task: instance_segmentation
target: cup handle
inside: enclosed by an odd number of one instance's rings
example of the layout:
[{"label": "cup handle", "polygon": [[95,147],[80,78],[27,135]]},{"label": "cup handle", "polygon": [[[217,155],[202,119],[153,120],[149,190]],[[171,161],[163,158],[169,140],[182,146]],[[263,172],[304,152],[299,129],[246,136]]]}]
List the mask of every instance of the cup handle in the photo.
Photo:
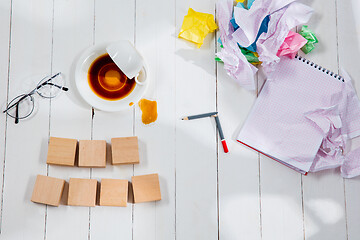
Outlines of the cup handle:
[{"label": "cup handle", "polygon": [[135,81],[137,84],[142,85],[146,84],[147,80],[147,73],[144,66],[143,68],[142,66],[142,68],[139,73],[135,76]]}]

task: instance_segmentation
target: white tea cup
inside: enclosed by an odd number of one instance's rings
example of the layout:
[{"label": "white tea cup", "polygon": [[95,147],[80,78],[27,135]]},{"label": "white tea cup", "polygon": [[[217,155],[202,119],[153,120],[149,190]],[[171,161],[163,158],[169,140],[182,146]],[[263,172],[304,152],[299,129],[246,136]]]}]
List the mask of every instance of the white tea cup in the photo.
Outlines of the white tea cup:
[{"label": "white tea cup", "polygon": [[140,85],[144,85],[147,81],[147,73],[146,73],[144,60],[133,45],[129,41],[125,40],[122,40],[111,44],[106,47],[107,52],[111,58],[124,74],[130,79],[135,78],[135,82]]}]

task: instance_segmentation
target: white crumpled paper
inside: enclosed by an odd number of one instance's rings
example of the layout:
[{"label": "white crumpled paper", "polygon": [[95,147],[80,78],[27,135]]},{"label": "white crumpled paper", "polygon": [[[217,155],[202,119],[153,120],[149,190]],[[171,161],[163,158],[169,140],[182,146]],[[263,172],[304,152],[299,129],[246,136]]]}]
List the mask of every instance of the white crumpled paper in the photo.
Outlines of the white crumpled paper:
[{"label": "white crumpled paper", "polygon": [[[224,48],[216,54],[224,63],[224,67],[229,75],[242,86],[249,90],[255,90],[254,75],[258,70],[253,65],[248,62],[238,46],[248,47],[255,42],[261,25],[265,17],[270,16],[267,33],[262,33],[256,43],[259,59],[262,63],[264,71],[268,73],[272,71],[274,65],[278,63],[280,59],[277,55],[279,49],[291,29],[308,21],[313,11],[311,8],[294,0],[255,0],[249,10],[241,7],[234,7],[232,0],[219,0],[216,5],[217,10],[216,12],[220,33],[220,38]],[[230,20],[234,17],[238,28],[235,32]]]},{"label": "white crumpled paper", "polygon": [[346,178],[352,177],[360,175],[360,147],[346,154],[345,153],[346,145],[349,140],[360,135],[360,102],[352,85],[350,76],[348,75],[346,71],[342,70],[345,82],[343,90],[341,91],[342,95],[334,95],[332,101],[338,103],[337,105],[324,109],[318,109],[305,114],[306,118],[307,118],[314,122],[323,133],[324,138],[322,143],[310,169],[311,172],[314,172],[326,169],[335,168],[340,166],[342,176]]},{"label": "white crumpled paper", "polygon": [[224,63],[224,69],[228,72],[226,73],[247,90],[255,90],[254,76],[258,69],[248,62],[246,58],[242,53],[238,45],[234,40],[230,38],[226,38],[223,42],[224,47],[221,51],[216,54]]},{"label": "white crumpled paper", "polygon": [[258,69],[248,62],[246,58],[242,53],[238,45],[232,36],[234,30],[229,20],[232,18],[233,0],[227,0],[225,1],[220,1],[216,3],[217,12],[216,12],[218,23],[220,30],[220,36],[223,46],[220,52],[216,54],[224,63],[224,68],[229,76],[232,78],[247,90],[255,90],[254,76]]},{"label": "white crumpled paper", "polygon": [[341,166],[343,163],[345,158],[343,154],[345,146],[347,139],[347,135],[343,131],[343,126],[338,105],[333,106],[328,108],[322,109],[318,109],[311,112],[305,114],[305,117],[315,123],[322,132],[324,138],[317,154],[309,171],[314,172],[331,168],[335,168]]},{"label": "white crumpled paper", "polygon": [[263,33],[259,38],[257,42],[257,51],[259,55],[259,60],[263,62],[262,66],[263,66],[266,73],[272,71],[274,64],[278,63],[280,59],[277,55],[278,50],[284,41],[288,34],[291,29],[299,25],[306,23],[310,18],[313,12],[313,9],[303,4],[296,2],[294,2],[276,12],[271,15],[267,33]]},{"label": "white crumpled paper", "polygon": [[249,10],[243,8],[235,7],[234,10],[234,16],[235,20],[239,27],[233,34],[234,39],[242,46],[247,47],[254,43],[260,28],[261,23],[266,16],[271,14],[293,2],[297,0],[256,0],[254,2]]},{"label": "white crumpled paper", "polygon": [[221,41],[225,41],[225,39],[224,38],[230,35],[234,32],[234,29],[230,21],[232,17],[233,7],[233,1],[231,0],[224,0],[222,1],[218,1],[216,4],[216,16],[217,18]]}]

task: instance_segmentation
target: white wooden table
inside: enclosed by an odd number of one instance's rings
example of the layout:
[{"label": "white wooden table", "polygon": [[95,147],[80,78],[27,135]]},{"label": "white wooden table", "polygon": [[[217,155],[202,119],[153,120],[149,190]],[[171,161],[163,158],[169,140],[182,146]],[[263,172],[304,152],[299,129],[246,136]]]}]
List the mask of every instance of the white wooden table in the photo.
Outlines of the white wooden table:
[{"label": "white wooden table", "polygon": [[[345,180],[341,178],[338,169],[303,176],[233,141],[235,131],[241,127],[257,95],[237,86],[225,73],[221,64],[215,64],[216,40],[213,34],[208,36],[200,49],[189,43],[176,37],[189,7],[202,12],[215,13],[215,0],[52,0],[0,0],[0,101],[2,105],[16,95],[26,78],[34,74],[62,71],[65,75],[70,91],[51,102],[39,99],[37,114],[15,126],[13,119],[0,114],[0,139],[1,239],[11,240],[24,239],[72,239],[77,240],[88,239],[181,240],[244,239],[248,240],[265,239],[354,240],[360,238],[360,178]],[[74,61],[81,51],[92,45],[126,38],[135,44],[146,60],[151,71],[151,86],[145,97],[157,100],[159,117],[153,126],[144,126],[141,122],[141,113],[139,109],[118,113],[107,113],[95,110],[78,100],[73,81]],[[105,207],[47,207],[29,202],[37,173],[67,179],[71,177],[90,178],[120,178],[130,180],[132,175],[159,173],[163,199],[155,203],[129,204],[127,208]],[[360,3],[356,0],[307,0],[306,3],[316,10],[308,26],[316,32],[320,42],[307,58],[336,72],[343,65],[355,80],[356,87],[360,90],[360,76],[358,56],[360,56]],[[141,164],[134,166],[109,166],[105,169],[90,169],[50,166],[45,165],[48,136],[84,139],[110,139],[114,137],[138,135],[140,142]],[[214,111],[219,112],[230,153],[224,154],[218,139],[214,122],[209,119],[180,121],[181,116]]]}]

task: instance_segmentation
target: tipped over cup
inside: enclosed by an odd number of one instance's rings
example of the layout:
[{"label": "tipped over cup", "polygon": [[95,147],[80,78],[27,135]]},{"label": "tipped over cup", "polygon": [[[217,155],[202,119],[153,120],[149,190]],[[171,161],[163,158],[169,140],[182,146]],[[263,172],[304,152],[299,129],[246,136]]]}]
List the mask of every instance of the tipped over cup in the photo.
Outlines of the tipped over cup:
[{"label": "tipped over cup", "polygon": [[133,44],[126,40],[122,40],[111,44],[106,47],[106,51],[114,62],[126,76],[130,79],[134,78],[135,82],[140,85],[146,84],[147,80],[147,75],[144,60],[142,57],[133,45]]}]

